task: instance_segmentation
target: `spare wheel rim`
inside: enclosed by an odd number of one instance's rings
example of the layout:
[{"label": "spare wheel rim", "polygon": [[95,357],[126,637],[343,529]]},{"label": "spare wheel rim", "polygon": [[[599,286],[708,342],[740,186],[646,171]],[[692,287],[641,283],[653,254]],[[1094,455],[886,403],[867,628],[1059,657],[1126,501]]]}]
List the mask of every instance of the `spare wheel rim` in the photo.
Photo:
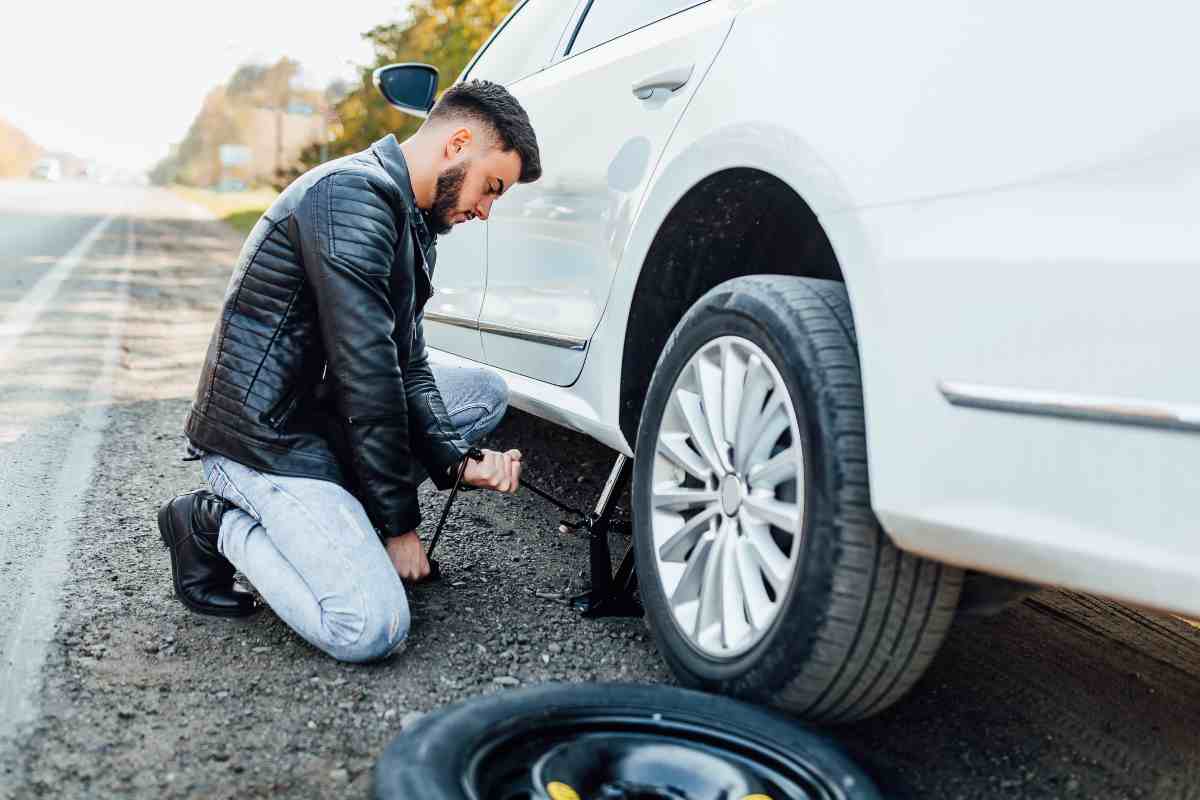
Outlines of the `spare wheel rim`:
[{"label": "spare wheel rim", "polygon": [[819,770],[785,752],[746,737],[692,723],[664,719],[662,714],[643,717],[626,715],[583,715],[545,719],[489,741],[471,760],[464,776],[468,796],[480,800],[740,800],[803,800],[841,796],[837,787]]}]

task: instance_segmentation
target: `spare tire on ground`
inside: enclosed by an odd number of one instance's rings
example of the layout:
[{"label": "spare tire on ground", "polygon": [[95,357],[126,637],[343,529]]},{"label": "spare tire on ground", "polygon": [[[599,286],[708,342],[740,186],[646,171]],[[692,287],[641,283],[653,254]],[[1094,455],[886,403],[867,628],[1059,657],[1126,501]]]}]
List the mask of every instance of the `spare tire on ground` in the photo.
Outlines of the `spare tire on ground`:
[{"label": "spare tire on ground", "polygon": [[392,741],[374,768],[374,796],[383,800],[806,800],[810,799],[869,800],[882,797],[870,779],[829,738],[774,711],[726,698],[673,687],[618,684],[550,684],[472,699],[424,717]]}]

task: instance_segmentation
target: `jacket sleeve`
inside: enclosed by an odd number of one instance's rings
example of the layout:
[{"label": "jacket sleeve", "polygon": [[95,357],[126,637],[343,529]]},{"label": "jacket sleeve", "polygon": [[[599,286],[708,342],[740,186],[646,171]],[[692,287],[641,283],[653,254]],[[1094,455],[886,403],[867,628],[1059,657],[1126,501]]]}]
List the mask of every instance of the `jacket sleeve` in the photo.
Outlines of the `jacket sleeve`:
[{"label": "jacket sleeve", "polygon": [[404,233],[403,220],[398,221],[385,195],[370,176],[350,171],[329,175],[310,188],[293,213],[293,224],[308,282],[313,289],[335,405],[352,468],[369,518],[385,538],[416,530],[421,520],[416,488],[420,479],[409,443],[408,390],[393,335],[396,320],[389,290],[398,237]]},{"label": "jacket sleeve", "polygon": [[406,372],[405,389],[407,393],[412,435],[411,444],[415,454],[439,489],[449,489],[455,482],[449,471],[461,462],[470,448],[450,419],[430,368],[424,338],[421,314],[416,321],[411,353]]}]

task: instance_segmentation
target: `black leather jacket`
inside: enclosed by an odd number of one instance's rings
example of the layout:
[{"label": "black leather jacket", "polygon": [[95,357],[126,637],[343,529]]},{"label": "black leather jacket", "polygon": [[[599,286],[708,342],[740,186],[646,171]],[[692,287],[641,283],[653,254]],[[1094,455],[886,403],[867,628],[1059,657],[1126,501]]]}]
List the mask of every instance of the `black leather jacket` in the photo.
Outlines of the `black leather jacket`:
[{"label": "black leather jacket", "polygon": [[254,227],[241,250],[210,345],[185,431],[193,445],[268,473],[338,481],[356,495],[383,536],[394,536],[416,528],[421,520],[415,487],[424,478],[423,465],[439,488],[448,488],[450,468],[462,460],[468,449],[449,419],[429,367],[421,323],[422,309],[430,294],[435,244],[415,203],[403,151],[390,134],[366,150],[307,171],[284,191]]}]

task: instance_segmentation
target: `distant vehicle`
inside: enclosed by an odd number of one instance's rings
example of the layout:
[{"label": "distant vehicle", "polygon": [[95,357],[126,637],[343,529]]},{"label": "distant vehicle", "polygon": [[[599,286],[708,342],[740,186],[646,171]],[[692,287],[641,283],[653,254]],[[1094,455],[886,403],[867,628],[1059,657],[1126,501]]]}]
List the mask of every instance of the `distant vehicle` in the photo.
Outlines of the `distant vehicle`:
[{"label": "distant vehicle", "polygon": [[62,166],[60,160],[53,158],[42,158],[37,161],[32,168],[31,173],[31,177],[49,181],[58,181],[62,179]]},{"label": "distant vehicle", "polygon": [[633,455],[633,534],[642,599],[659,649],[682,683],[773,703],[811,720],[852,720],[878,713],[901,697],[932,661],[958,609],[979,610],[970,588],[1020,589],[990,576],[1068,587],[1188,616],[1200,615],[1200,550],[1195,509],[1200,490],[1200,382],[1197,378],[1200,168],[1195,4],[1161,0],[1140,7],[1137,37],[1123,4],[959,2],[922,6],[857,0],[822,4],[777,0],[528,0],[517,7],[464,72],[506,84],[530,114],[542,151],[542,180],[512,188],[484,222],[445,238],[424,320],[433,361],[453,365],[485,363],[503,371],[516,406]]}]

